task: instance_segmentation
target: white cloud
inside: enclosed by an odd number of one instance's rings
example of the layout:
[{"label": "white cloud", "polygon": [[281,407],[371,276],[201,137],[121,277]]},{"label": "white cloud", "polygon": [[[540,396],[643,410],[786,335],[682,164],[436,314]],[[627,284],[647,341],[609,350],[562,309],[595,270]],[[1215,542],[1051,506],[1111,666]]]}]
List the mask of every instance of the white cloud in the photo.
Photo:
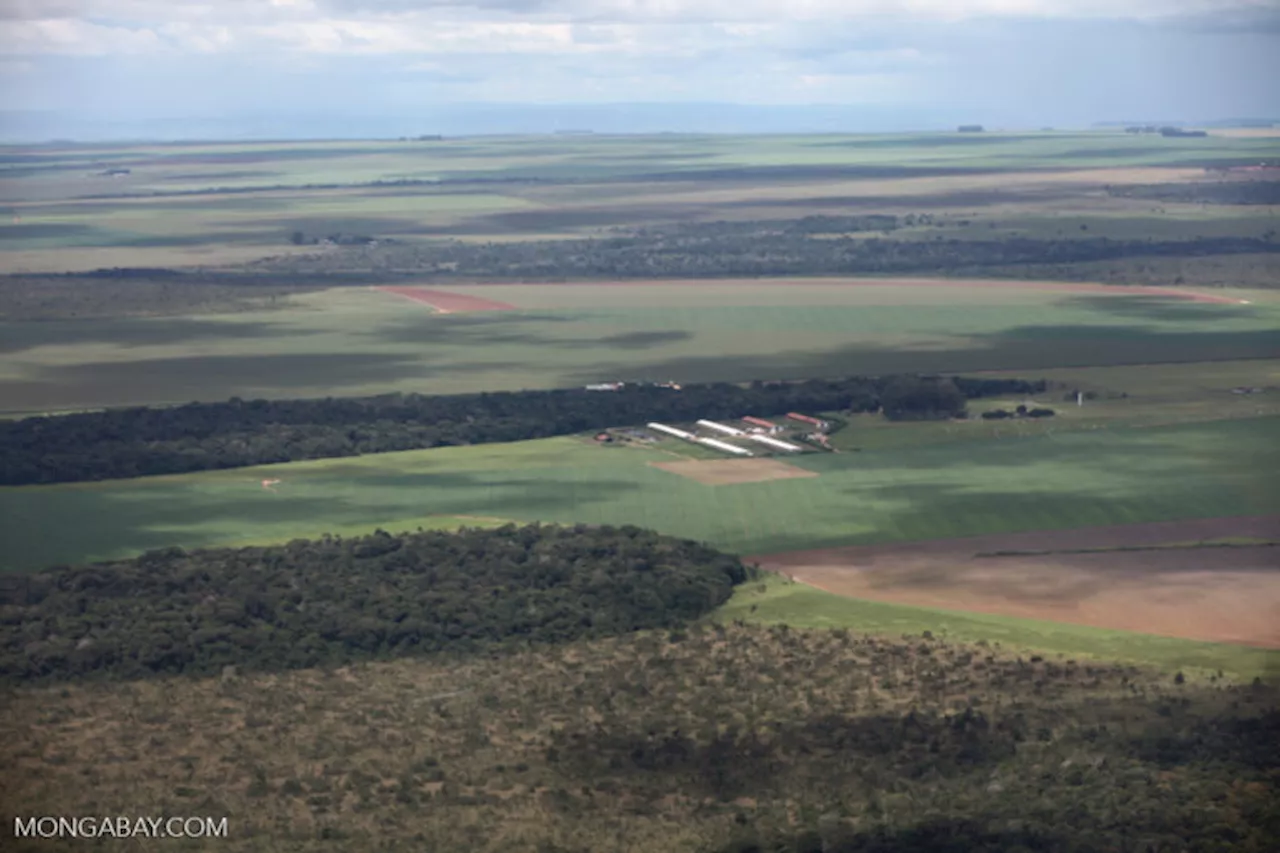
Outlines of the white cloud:
[{"label": "white cloud", "polygon": [[165,43],[153,30],[106,26],[75,18],[63,18],[26,21],[6,22],[0,29],[0,53],[10,55],[66,54],[73,55],[128,55],[152,53],[165,49]]},{"label": "white cloud", "polygon": [[1280,0],[436,0],[3,0],[0,4],[0,51],[7,53],[133,54],[149,51],[308,51],[324,54],[415,53],[468,50],[500,53],[553,50],[582,51],[588,41],[632,50],[649,49],[660,52],[674,28],[686,28],[710,48],[723,41],[768,40],[773,32],[800,24],[821,28],[856,22],[938,24],[972,18],[1120,18],[1153,19],[1235,10],[1280,11]]}]

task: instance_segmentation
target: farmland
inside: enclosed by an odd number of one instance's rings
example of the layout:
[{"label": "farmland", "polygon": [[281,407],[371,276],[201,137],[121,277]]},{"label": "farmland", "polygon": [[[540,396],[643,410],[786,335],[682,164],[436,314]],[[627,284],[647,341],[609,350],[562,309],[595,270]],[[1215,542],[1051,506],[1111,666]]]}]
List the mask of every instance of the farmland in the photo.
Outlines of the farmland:
[{"label": "farmland", "polygon": [[0,323],[6,357],[0,369],[0,407],[10,412],[39,412],[128,404],[159,404],[238,397],[315,397],[408,391],[454,393],[572,386],[610,380],[740,381],[909,372],[994,370],[1037,371],[1045,368],[1264,358],[1280,351],[1280,302],[1271,291],[1214,290],[1216,302],[1051,283],[1031,288],[997,283],[869,279],[780,279],[590,285],[449,285],[447,293],[515,306],[515,310],[443,315],[395,294],[349,287],[281,297],[271,310],[163,318],[135,317]]},{"label": "farmland", "polygon": [[[871,451],[798,457],[788,462],[818,475],[721,486],[705,485],[651,464],[672,460],[679,446],[601,447],[573,438],[422,451],[120,482],[3,489],[0,495],[10,569],[121,556],[176,544],[190,547],[313,536],[327,529],[369,529],[391,519],[411,529],[414,519],[443,515],[591,524],[633,524],[703,540],[738,553],[769,554],[813,548],[1194,518],[1239,516],[1280,512],[1280,489],[1260,472],[1274,469],[1278,459],[1273,436],[1280,419],[1257,417],[1171,426],[1029,433]],[[260,479],[280,480],[272,491],[261,487]]]}]

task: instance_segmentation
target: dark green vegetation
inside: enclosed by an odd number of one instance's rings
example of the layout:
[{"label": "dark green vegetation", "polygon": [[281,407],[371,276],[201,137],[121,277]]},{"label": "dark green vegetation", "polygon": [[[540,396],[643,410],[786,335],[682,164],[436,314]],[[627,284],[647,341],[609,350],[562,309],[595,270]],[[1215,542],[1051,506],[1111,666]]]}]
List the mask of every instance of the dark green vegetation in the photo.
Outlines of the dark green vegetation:
[{"label": "dark green vegetation", "polygon": [[261,266],[289,277],[386,269],[446,281],[499,278],[541,281],[801,275],[805,276],[935,274],[1024,277],[1027,267],[1051,269],[1083,263],[1110,262],[1139,258],[1256,255],[1280,253],[1280,243],[1273,232],[1263,237],[1200,237],[1182,240],[1120,240],[1104,237],[1046,239],[1006,236],[995,239],[965,238],[937,235],[935,239],[862,237],[835,218],[827,225],[770,221],[726,224],[668,226],[625,235],[579,240],[564,239],[476,244],[456,242],[380,246],[357,254],[282,258]]},{"label": "dark green vegetation", "polygon": [[[960,380],[944,378],[895,377],[886,383],[881,393],[880,404],[886,418],[895,421],[920,420],[943,420],[966,417],[966,388],[974,388],[974,380]],[[1029,395],[1045,391],[1045,383],[1041,381],[1037,383],[1028,383],[1021,389],[996,390],[993,385],[989,393],[1007,395],[1011,393]]]},{"label": "dark green vegetation", "polygon": [[[1170,850],[1269,853],[1280,830],[1276,784],[1280,733],[1275,690],[1096,662],[1007,656],[997,649],[947,644],[927,636],[875,639],[849,632],[699,623],[689,627],[494,656],[396,662],[264,675],[10,689],[0,727],[0,758],[24,769],[23,785],[6,791],[6,809],[19,813],[204,813],[229,816],[232,832],[217,845],[231,851],[290,851],[323,848],[399,850],[707,853],[711,851],[1051,851]],[[107,851],[137,842],[107,842]]]},{"label": "dark green vegetation", "polygon": [[940,418],[963,416],[965,399],[998,394],[1032,394],[1045,389],[1044,383],[1012,379],[896,379],[855,377],[790,383],[690,385],[681,392],[654,386],[627,386],[616,392],[591,392],[582,389],[431,397],[411,394],[372,398],[276,401],[258,400],[159,408],[132,408],[0,422],[0,483],[11,485],[126,478],[443,446],[516,441],[652,421],[782,415],[789,411],[877,411],[884,391],[886,411],[893,417]]},{"label": "dark green vegetation", "polygon": [[747,574],[740,561],[690,541],[669,539],[637,528],[508,527],[394,536],[383,531],[357,539],[298,540],[283,546],[186,552],[178,548],[148,553],[134,560],[10,576],[0,614],[0,678],[16,681],[93,677],[136,678],[168,673],[213,674],[226,665],[262,670],[341,665],[363,660],[482,649],[502,644],[564,642],[580,638],[611,636],[641,629],[680,626],[722,604]]},{"label": "dark green vegetation", "polygon": [[1236,181],[1152,184],[1108,187],[1107,192],[1116,197],[1187,204],[1276,205],[1280,205],[1280,180],[1245,180]]}]

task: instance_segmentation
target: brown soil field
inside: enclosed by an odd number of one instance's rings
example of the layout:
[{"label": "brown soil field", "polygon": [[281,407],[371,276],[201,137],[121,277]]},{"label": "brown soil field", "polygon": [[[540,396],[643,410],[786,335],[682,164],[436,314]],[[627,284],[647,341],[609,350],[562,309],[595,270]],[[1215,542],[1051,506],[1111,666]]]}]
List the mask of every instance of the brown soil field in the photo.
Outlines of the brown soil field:
[{"label": "brown soil field", "polygon": [[401,296],[416,302],[427,304],[443,314],[466,312],[515,310],[516,306],[506,303],[444,291],[411,286],[378,286],[376,290]]},{"label": "brown soil field", "polygon": [[[1280,548],[1261,545],[1170,547],[1230,539],[1280,541],[1280,515],[1183,521],[998,535],[798,552],[749,558],[760,565],[829,592],[874,601],[1056,621],[1198,640],[1280,648]],[[1073,549],[1123,549],[1140,549],[1068,554]],[[1024,552],[998,557],[993,552]]]},{"label": "brown soil field", "polygon": [[676,474],[706,485],[730,485],[792,478],[817,477],[817,473],[793,466],[775,459],[727,459],[723,460],[696,460],[650,463],[654,467]]}]

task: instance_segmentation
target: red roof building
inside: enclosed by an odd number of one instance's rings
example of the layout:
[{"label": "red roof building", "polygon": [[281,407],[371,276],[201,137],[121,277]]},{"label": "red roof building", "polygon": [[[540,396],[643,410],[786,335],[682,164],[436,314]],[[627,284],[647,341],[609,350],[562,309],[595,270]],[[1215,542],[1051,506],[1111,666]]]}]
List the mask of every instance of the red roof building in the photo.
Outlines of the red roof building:
[{"label": "red roof building", "polygon": [[740,419],[746,423],[770,429],[776,429],[777,425],[769,421],[751,416],[745,416]]}]

